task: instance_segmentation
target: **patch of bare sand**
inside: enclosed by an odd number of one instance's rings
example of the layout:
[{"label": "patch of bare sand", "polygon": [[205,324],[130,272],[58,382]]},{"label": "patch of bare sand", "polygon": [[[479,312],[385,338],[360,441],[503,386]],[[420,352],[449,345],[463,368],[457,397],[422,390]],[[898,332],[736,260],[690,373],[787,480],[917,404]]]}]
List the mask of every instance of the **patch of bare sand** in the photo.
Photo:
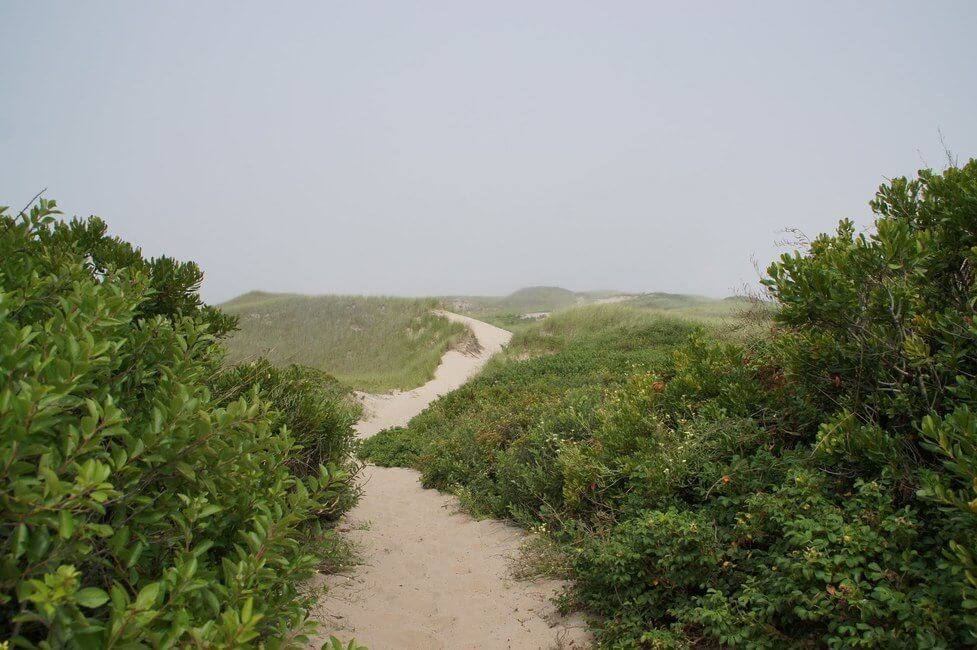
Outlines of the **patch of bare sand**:
[{"label": "patch of bare sand", "polygon": [[629,300],[635,296],[629,295],[617,295],[613,296],[595,299],[592,303],[597,305],[604,304],[613,304],[623,302]]},{"label": "patch of bare sand", "polygon": [[[332,633],[344,640],[353,637],[373,650],[502,649],[588,648],[590,639],[581,616],[561,617],[550,601],[563,585],[555,580],[519,582],[509,576],[510,561],[527,535],[520,529],[498,520],[476,521],[461,511],[455,496],[422,488],[417,471],[369,466],[363,471],[364,491],[361,501],[345,516],[350,539],[359,546],[365,562],[346,575],[319,576],[315,586],[328,585],[328,594],[318,602],[312,615],[323,624],[324,634],[311,645],[317,648]],[[482,348],[475,355],[453,350],[445,354],[433,380],[418,389],[386,395],[362,395],[368,413],[357,425],[357,435],[365,438],[391,426],[403,425],[437,397],[462,385],[511,339],[511,333],[468,317],[442,311],[443,316],[470,327]]]}]

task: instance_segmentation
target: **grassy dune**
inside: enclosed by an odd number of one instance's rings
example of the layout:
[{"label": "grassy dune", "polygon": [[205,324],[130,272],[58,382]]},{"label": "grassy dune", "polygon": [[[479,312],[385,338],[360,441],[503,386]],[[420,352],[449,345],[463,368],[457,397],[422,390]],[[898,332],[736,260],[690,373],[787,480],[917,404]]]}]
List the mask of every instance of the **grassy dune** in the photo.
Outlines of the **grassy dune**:
[{"label": "grassy dune", "polygon": [[655,293],[646,293],[629,298],[621,304],[642,311],[692,321],[724,330],[733,330],[741,332],[745,329],[756,331],[758,325],[768,322],[770,311],[766,306],[755,303],[748,298],[735,296],[721,299],[685,294]]},{"label": "grassy dune", "polygon": [[587,297],[559,287],[535,286],[520,289],[506,296],[452,296],[442,299],[447,308],[461,313],[465,313],[500,326],[518,324],[524,314],[539,312],[550,312],[567,308],[590,301]]},{"label": "grassy dune", "polygon": [[558,287],[542,286],[534,286],[520,289],[506,296],[453,296],[444,298],[443,302],[449,309],[475,317],[498,326],[514,331],[521,330],[532,324],[533,320],[526,318],[526,314],[551,313],[594,302],[597,299],[618,292],[587,292],[581,293]]},{"label": "grassy dune", "polygon": [[262,355],[276,365],[299,364],[311,366],[328,372],[357,389],[376,392],[417,387],[430,378],[444,352],[465,334],[465,328],[432,315],[430,311],[437,303],[433,300],[385,297],[313,296],[252,292],[238,297],[220,306],[226,312],[240,317],[240,330],[229,339],[230,363],[241,363]]},{"label": "grassy dune", "polygon": [[688,294],[656,293],[630,294],[612,290],[601,290],[576,292],[557,287],[538,286],[520,289],[505,297],[461,296],[444,298],[447,307],[514,331],[527,330],[534,321],[527,314],[554,313],[610,301],[644,312],[677,318],[726,329],[743,329],[743,317],[746,312],[752,312],[754,320],[763,320],[763,313],[746,298],[732,297],[720,299]]},{"label": "grassy dune", "polygon": [[494,307],[501,310],[516,311],[552,311],[569,307],[581,301],[582,297],[572,291],[558,287],[539,286],[522,288],[505,297],[501,298]]}]

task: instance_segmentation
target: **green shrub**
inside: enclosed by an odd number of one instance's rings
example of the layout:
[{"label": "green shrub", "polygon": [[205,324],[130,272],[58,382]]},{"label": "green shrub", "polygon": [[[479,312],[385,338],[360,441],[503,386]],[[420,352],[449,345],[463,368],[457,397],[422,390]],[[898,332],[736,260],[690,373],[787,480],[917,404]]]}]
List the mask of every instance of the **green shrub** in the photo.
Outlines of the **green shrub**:
[{"label": "green shrub", "polygon": [[[196,266],[166,259],[144,260],[137,249],[107,236],[99,220],[55,222],[55,203],[43,200],[22,218],[0,213],[0,529],[0,621],[14,645],[28,647],[241,647],[263,642],[270,648],[302,645],[308,597],[298,588],[318,562],[308,543],[322,514],[334,515],[349,489],[345,461],[311,471],[311,460],[342,452],[348,444],[348,416],[317,424],[314,410],[297,417],[272,410],[288,391],[284,376],[269,402],[258,380],[235,396],[216,396],[210,386],[223,360],[218,338],[233,327],[233,320],[201,304],[197,291],[202,276]],[[303,436],[332,429],[330,448],[301,447],[282,422],[302,422]]]},{"label": "green shrub", "polygon": [[372,463],[383,467],[412,466],[417,463],[420,452],[420,445],[416,438],[407,434],[407,430],[402,427],[395,427],[385,431],[383,436],[376,435],[360,443],[359,453],[361,457],[368,458]]},{"label": "green shrub", "polygon": [[[543,522],[570,559],[571,599],[592,611],[599,644],[605,647],[957,647],[977,645],[977,329],[977,161],[962,167],[893,181],[881,187],[872,205],[877,215],[874,230],[858,235],[850,221],[769,267],[766,283],[775,302],[775,327],[764,340],[734,343],[707,332],[658,326],[658,340],[643,335],[637,317],[574,310],[528,328],[515,338],[510,358],[413,421],[397,438],[417,440],[417,453],[408,459],[436,486],[459,489],[473,506],[532,525]],[[549,355],[515,363],[512,354]]]},{"label": "green shrub", "polygon": [[604,633],[604,640],[633,639],[646,629],[645,612],[666,610],[672,606],[686,601],[690,592],[697,592],[703,584],[715,584],[726,554],[722,541],[715,535],[710,517],[695,512],[670,509],[642,512],[613,528],[609,535],[588,538],[574,559],[575,576],[582,603],[592,612],[605,616],[612,621]]},{"label": "green shrub", "polygon": [[565,442],[586,439],[599,420],[599,409],[604,392],[625,382],[637,367],[660,366],[669,361],[672,347],[698,329],[692,325],[615,306],[599,306],[560,313],[518,334],[506,352],[492,361],[484,372],[461,388],[436,400],[428,409],[411,421],[409,427],[384,431],[361,444],[360,456],[381,464],[401,464],[419,468],[425,485],[449,490],[466,485],[473,509],[482,514],[517,518],[527,524],[543,523],[564,510],[562,477],[557,452]]},{"label": "green shrub", "polygon": [[950,539],[945,554],[954,565],[963,571],[962,587],[963,607],[967,613],[966,622],[972,631],[977,629],[977,540],[977,455],[977,417],[966,403],[946,417],[928,416],[923,420],[922,429],[926,447],[940,458],[943,471],[924,470],[920,496],[941,506],[948,517]]},{"label": "green shrub", "polygon": [[275,418],[271,424],[274,429],[287,428],[298,449],[290,459],[290,465],[297,474],[304,476],[318,475],[320,465],[334,465],[353,470],[351,453],[354,440],[352,428],[362,412],[362,406],[351,398],[348,388],[326,373],[315,368],[293,365],[279,369],[263,358],[237,366],[224,371],[211,380],[211,389],[219,404],[228,404],[256,391],[272,406]]},{"label": "green shrub", "polygon": [[881,187],[872,206],[877,215],[873,232],[856,234],[852,222],[842,221],[836,234],[817,236],[804,254],[785,255],[769,267],[767,285],[780,306],[776,319],[781,329],[776,341],[778,356],[794,393],[794,406],[798,429],[813,434],[828,415],[850,413],[856,422],[879,425],[893,441],[887,454],[913,455],[920,419],[931,412],[948,413],[958,402],[974,399],[977,357],[974,353],[977,332],[973,324],[977,235],[977,160],[961,168],[948,169],[941,175],[923,169],[913,181],[901,178]]}]

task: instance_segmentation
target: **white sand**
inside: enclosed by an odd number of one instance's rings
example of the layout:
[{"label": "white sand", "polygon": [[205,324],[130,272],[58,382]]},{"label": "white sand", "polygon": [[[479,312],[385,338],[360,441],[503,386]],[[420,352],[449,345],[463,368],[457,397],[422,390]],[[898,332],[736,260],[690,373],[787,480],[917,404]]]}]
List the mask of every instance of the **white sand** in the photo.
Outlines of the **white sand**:
[{"label": "white sand", "polygon": [[605,304],[613,304],[623,302],[629,300],[635,296],[629,295],[617,295],[608,297],[595,299],[592,303],[598,305]]},{"label": "white sand", "polygon": [[[329,592],[317,605],[313,616],[323,624],[324,635],[313,644],[317,649],[330,633],[344,640],[354,637],[373,650],[510,649],[579,648],[590,645],[582,618],[560,618],[550,600],[562,587],[559,581],[518,582],[509,577],[509,559],[515,555],[526,533],[508,524],[494,520],[478,522],[460,511],[456,497],[421,487],[417,471],[369,466],[363,471],[364,493],[360,503],[344,518],[349,537],[360,547],[365,562],[346,575],[320,576],[317,584],[327,583]],[[451,350],[444,356],[433,380],[418,389],[401,393],[363,396],[368,413],[357,426],[357,436],[368,437],[387,427],[404,424],[437,397],[462,385],[511,339],[511,333],[477,320],[443,311],[443,316],[470,327],[482,347],[474,356]]]}]

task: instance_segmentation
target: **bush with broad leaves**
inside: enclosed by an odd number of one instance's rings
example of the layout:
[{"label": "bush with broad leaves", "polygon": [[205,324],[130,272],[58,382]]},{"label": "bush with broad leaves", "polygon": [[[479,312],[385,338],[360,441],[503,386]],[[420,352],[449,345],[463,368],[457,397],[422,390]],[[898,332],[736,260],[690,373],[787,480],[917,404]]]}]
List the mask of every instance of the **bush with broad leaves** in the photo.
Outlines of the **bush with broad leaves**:
[{"label": "bush with broad leaves", "polygon": [[[234,327],[234,320],[201,303],[198,290],[202,276],[196,265],[164,258],[145,260],[137,248],[105,235],[105,224],[98,219],[59,221],[54,201],[41,200],[25,216],[0,212],[0,628],[14,646],[95,648],[174,647],[300,647],[305,640],[308,597],[299,587],[318,565],[313,541],[323,516],[335,516],[350,503],[349,416],[338,403],[301,421],[302,446],[275,407],[280,400],[257,380],[235,390],[221,369],[220,338]],[[313,433],[325,442],[315,449]]]}]

